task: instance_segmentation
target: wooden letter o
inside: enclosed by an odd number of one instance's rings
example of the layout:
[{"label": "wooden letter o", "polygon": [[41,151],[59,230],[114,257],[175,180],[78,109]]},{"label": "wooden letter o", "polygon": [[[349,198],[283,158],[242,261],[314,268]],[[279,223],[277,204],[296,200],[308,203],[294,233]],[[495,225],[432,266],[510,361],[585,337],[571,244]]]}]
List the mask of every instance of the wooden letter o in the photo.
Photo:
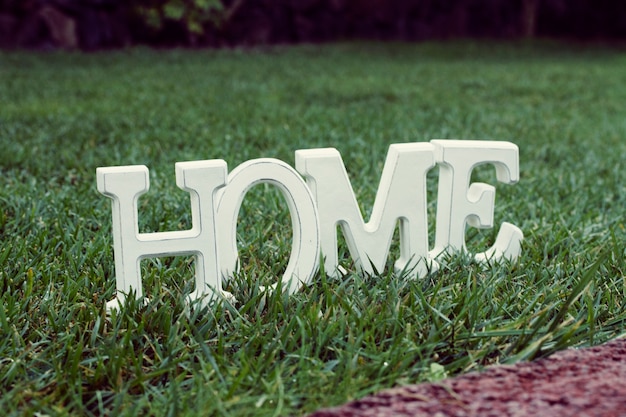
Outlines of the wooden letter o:
[{"label": "wooden letter o", "polygon": [[293,235],[292,249],[286,270],[282,278],[284,289],[291,293],[295,292],[301,285],[310,282],[318,267],[320,248],[320,235],[318,214],[314,199],[304,180],[292,167],[280,160],[269,158],[263,158],[246,161],[236,168],[228,175],[227,186],[217,191],[218,201],[217,214],[218,248],[222,277],[230,278],[237,269],[238,253],[236,238],[237,220],[242,201],[249,189],[260,183],[268,183],[276,186],[282,193],[287,203],[292,221]]}]

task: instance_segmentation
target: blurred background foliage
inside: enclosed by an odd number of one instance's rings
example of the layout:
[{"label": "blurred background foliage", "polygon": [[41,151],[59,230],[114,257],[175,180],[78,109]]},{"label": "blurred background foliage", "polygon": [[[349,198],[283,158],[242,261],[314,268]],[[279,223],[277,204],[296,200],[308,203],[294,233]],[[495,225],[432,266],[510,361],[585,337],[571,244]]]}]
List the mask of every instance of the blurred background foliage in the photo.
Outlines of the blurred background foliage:
[{"label": "blurred background foliage", "polygon": [[546,37],[596,41],[626,39],[626,2],[610,0],[276,0],[0,0],[0,47],[49,49],[56,48],[91,50],[143,44],[159,47],[183,46],[190,47],[253,45],[284,43],[320,42],[355,39],[398,40],[409,41],[430,39],[469,38],[519,38]]}]

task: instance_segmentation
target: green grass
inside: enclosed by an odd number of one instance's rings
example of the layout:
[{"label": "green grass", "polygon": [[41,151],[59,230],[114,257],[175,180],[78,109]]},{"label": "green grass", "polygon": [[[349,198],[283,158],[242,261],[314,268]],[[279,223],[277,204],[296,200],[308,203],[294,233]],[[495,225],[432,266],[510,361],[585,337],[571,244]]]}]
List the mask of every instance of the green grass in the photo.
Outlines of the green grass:
[{"label": "green grass", "polygon": [[[131,50],[90,54],[2,52],[0,61],[0,405],[5,415],[298,415],[356,398],[386,387],[438,379],[456,375],[489,365],[544,357],[562,348],[598,344],[624,333],[626,325],[625,291],[626,123],[626,50],[615,47],[573,45],[457,42],[407,45],[358,43],[320,46],[275,47],[266,50],[180,51]],[[243,205],[239,226],[242,272],[228,284],[240,303],[235,307],[223,303],[206,309],[184,307],[184,296],[192,282],[193,264],[189,258],[166,258],[142,263],[148,304],[130,302],[120,313],[108,318],[103,306],[115,289],[109,200],[96,192],[95,168],[101,166],[144,164],[151,168],[151,191],[140,200],[140,229],[146,232],[189,228],[189,197],[174,186],[174,162],[221,157],[232,168],[250,158],[275,157],[293,164],[294,150],[332,146],[340,149],[364,213],[370,213],[388,144],[436,138],[507,140],[519,145],[521,178],[517,185],[497,185],[495,224],[508,220],[526,233],[522,255],[515,264],[477,265],[462,253],[448,257],[439,272],[417,281],[385,271],[378,276],[349,275],[335,281],[320,272],[311,284],[291,297],[259,288],[284,270],[289,251],[290,222],[282,197],[272,189],[255,188]],[[478,252],[492,244],[498,228],[469,232],[468,248]],[[435,230],[436,170],[429,177],[430,241]],[[493,169],[480,169],[475,178],[495,184]]]}]

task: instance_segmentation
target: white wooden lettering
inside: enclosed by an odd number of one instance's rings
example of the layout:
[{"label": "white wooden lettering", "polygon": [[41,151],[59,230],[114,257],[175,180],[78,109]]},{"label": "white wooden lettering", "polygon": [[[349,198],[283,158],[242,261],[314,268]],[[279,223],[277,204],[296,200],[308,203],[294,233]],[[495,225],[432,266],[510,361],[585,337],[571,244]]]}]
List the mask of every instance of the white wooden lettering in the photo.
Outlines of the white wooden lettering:
[{"label": "white wooden lettering", "polygon": [[[516,183],[519,179],[518,147],[510,142],[451,140],[432,140],[431,144],[435,145],[436,159],[440,169],[438,189],[435,248],[430,253],[435,257],[447,249],[455,251],[466,250],[465,241],[466,224],[479,228],[489,228],[493,226],[495,187],[482,183],[470,183],[471,174],[475,167],[482,164],[491,164],[495,166],[497,180],[504,183]],[[510,223],[504,222],[492,247],[485,252],[475,255],[476,260],[497,259],[501,258],[516,259],[520,252],[523,235],[520,229]]]},{"label": "white wooden lettering", "polygon": [[331,277],[340,274],[337,243],[337,227],[341,226],[350,254],[358,269],[371,275],[384,269],[395,229],[399,224],[400,254],[394,265],[397,270],[415,270],[416,275],[424,275],[428,260],[428,231],[426,207],[426,174],[435,164],[432,144],[426,143],[408,143],[390,145],[369,223],[365,224],[340,154],[335,148],[296,151],[296,168],[305,178],[315,197],[320,219],[322,253],[325,258],[325,270]]},{"label": "white wooden lettering", "polygon": [[282,193],[287,203],[292,221],[292,249],[287,267],[282,279],[284,284],[283,289],[293,293],[303,284],[310,282],[318,268],[320,245],[320,236],[317,210],[311,192],[302,178],[291,166],[277,159],[264,158],[248,161],[235,168],[228,176],[227,186],[219,191],[218,222],[218,243],[222,277],[232,277],[238,265],[238,253],[236,241],[236,230],[238,214],[244,197],[250,188],[259,183],[269,183],[275,185]]},{"label": "white wooden lettering", "polygon": [[[466,251],[465,236],[466,226],[485,228],[493,226],[495,187],[482,183],[470,183],[472,171],[480,164],[495,165],[497,181],[514,184],[519,178],[518,147],[510,142],[434,140],[429,143],[411,143],[390,145],[370,219],[365,224],[340,154],[333,148],[296,151],[296,170],[282,161],[267,158],[251,160],[240,165],[229,174],[224,160],[181,162],[176,164],[177,185],[191,194],[192,228],[188,230],[150,233],[139,233],[137,218],[137,199],[149,189],[148,169],[144,166],[97,168],[98,191],[112,199],[113,235],[117,293],[115,299],[106,304],[108,308],[117,308],[132,290],[137,298],[143,295],[140,262],[144,258],[177,255],[195,256],[195,288],[190,299],[202,298],[206,304],[213,296],[229,295],[222,290],[222,280],[231,277],[239,267],[236,237],[237,220],[242,202],[250,188],[259,183],[268,183],[277,187],[285,197],[292,220],[293,238],[290,259],[282,279],[284,291],[294,292],[302,283],[309,283],[317,270],[321,250],[325,258],[325,271],[332,276],[338,275],[340,269],[337,246],[337,226],[341,227],[351,256],[360,271],[371,274],[384,270],[395,228],[399,226],[400,256],[395,262],[395,269],[415,271],[415,277],[437,268],[436,257],[447,250]],[[523,235],[520,229],[504,221],[492,248],[473,256],[479,261],[517,258],[520,254]],[[437,203],[435,247],[429,253],[426,190],[426,175],[437,163],[440,167]]]},{"label": "white wooden lettering", "polygon": [[151,233],[139,233],[138,226],[137,199],[149,190],[149,179],[147,166],[128,166],[97,168],[97,183],[98,191],[112,199],[112,223],[116,281],[116,298],[107,304],[107,309],[116,308],[123,303],[126,295],[134,291],[137,298],[143,296],[140,263],[143,258],[177,255],[193,255],[195,259],[195,290],[189,297],[193,299],[203,296],[209,291],[221,291],[218,257],[215,237],[216,233],[215,191],[226,184],[227,164],[221,160],[181,162],[175,164],[177,186],[190,193],[192,216],[192,228],[188,230]]},{"label": "white wooden lettering", "polygon": [[139,233],[137,218],[137,199],[149,189],[148,169],[144,166],[97,168],[98,191],[112,199],[113,219],[113,233],[117,291],[116,298],[108,303],[108,308],[114,308],[123,303],[125,295],[133,290],[137,298],[143,296],[140,261],[145,258],[176,255],[194,255],[196,261],[195,290],[189,297],[193,299],[207,295],[209,291],[228,296],[222,289],[222,277],[231,277],[238,267],[238,252],[236,242],[236,228],[239,209],[247,191],[253,186],[260,183],[269,183],[277,186],[286,199],[292,219],[293,243],[290,259],[283,277],[284,289],[293,293],[301,284],[310,282],[318,267],[320,239],[317,210],[311,193],[303,179],[294,169],[282,161],[274,159],[259,159],[244,162],[226,177],[227,169],[224,160],[217,160],[176,163],[177,186],[191,193],[192,225],[191,230],[150,233]]}]

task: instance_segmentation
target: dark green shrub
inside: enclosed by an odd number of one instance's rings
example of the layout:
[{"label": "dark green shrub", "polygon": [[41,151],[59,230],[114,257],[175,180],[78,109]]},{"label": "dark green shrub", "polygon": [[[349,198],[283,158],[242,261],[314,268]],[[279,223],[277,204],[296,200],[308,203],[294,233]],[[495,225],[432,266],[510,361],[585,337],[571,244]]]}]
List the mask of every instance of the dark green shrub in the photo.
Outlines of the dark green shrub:
[{"label": "dark green shrub", "polygon": [[180,24],[187,32],[191,36],[203,34],[208,26],[218,26],[221,22],[223,15],[224,8],[220,0],[139,0],[133,9],[145,24],[155,29],[161,29],[166,21],[174,21]]}]

